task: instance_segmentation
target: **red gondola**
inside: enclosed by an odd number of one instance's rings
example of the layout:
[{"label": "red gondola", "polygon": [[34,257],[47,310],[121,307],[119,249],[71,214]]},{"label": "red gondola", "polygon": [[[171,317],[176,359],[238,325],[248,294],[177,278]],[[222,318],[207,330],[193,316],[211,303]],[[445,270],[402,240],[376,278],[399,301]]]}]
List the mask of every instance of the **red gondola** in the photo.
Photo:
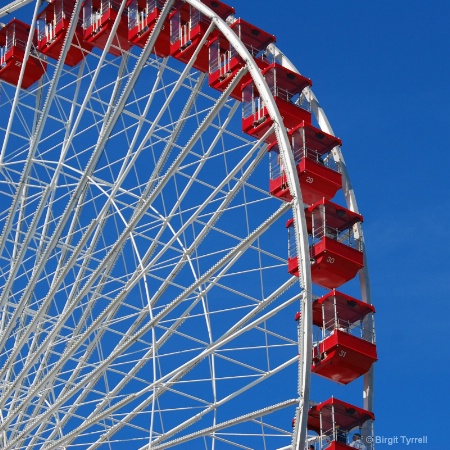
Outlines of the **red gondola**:
[{"label": "red gondola", "polygon": [[[224,91],[239,70],[245,66],[245,62],[225,37],[220,32],[216,37],[211,40],[209,44],[209,85],[214,88],[220,91]],[[238,19],[229,26],[236,34],[252,55],[258,67],[262,70],[268,67],[270,63],[265,57],[263,53],[269,44],[276,42],[276,37],[264,31],[241,19]],[[230,95],[237,100],[242,101],[242,96],[241,87],[251,80],[251,74],[246,74],[241,80],[238,86],[234,89]]]},{"label": "red gondola", "polygon": [[[342,144],[340,139],[325,133],[314,127],[309,123],[304,121],[289,132],[292,145],[292,149],[302,193],[302,201],[309,205],[318,201],[323,198],[330,200],[342,186],[342,177],[339,172],[339,168],[329,153],[335,147]],[[281,164],[278,143],[275,142],[269,146],[270,157],[270,194],[286,201],[291,201],[292,197],[287,184],[286,175]]]},{"label": "red gondola", "polygon": [[[273,95],[273,97],[283,119],[283,123],[286,128],[290,129],[300,125],[304,121],[310,124],[311,120],[311,114],[309,110],[309,103],[305,101],[301,94],[304,88],[312,85],[311,80],[284,67],[276,63],[272,63],[261,72]],[[258,139],[264,136],[272,125],[273,121],[269,114],[266,106],[262,100],[253,80],[251,80],[244,84],[242,88],[243,110],[242,128],[244,132]],[[275,136],[273,133],[266,141],[270,143],[275,141]]]},{"label": "red gondola", "polygon": [[[24,62],[26,46],[30,31],[30,26],[14,18],[0,30],[0,79],[14,85],[18,85],[21,69]],[[37,31],[34,30],[32,49],[27,60],[22,81],[21,88],[26,89],[40,79],[45,72],[47,64],[35,56],[33,47],[37,45]]]},{"label": "red gondola", "polygon": [[[362,216],[324,199],[314,204],[306,209],[306,215],[307,225],[311,238],[310,252],[312,281],[320,286],[331,289],[336,288],[355,277],[357,273],[363,266],[363,255],[360,241],[354,231],[354,225],[363,221]],[[289,234],[288,272],[299,277],[299,268],[295,242],[291,229],[293,229],[293,221],[291,218],[286,224]]]},{"label": "red gondola", "polygon": [[377,360],[377,356],[373,330],[364,325],[364,318],[375,311],[373,306],[334,290],[313,302],[313,324],[320,328],[321,337],[313,349],[313,359],[312,372],[342,384],[347,384],[369,371],[373,363]]},{"label": "red gondola", "polygon": [[[188,63],[206,32],[211,22],[209,18],[200,13],[197,9],[187,3],[183,6],[170,14],[170,55],[184,63]],[[225,19],[236,11],[233,8],[218,0],[202,0],[203,3],[214,11],[220,18]],[[205,42],[204,47],[200,50],[194,63],[193,67],[203,72],[208,72],[209,64],[209,52],[208,47]],[[215,29],[208,39],[212,39],[219,34]]]},{"label": "red gondola", "polygon": [[[83,37],[85,41],[100,49],[104,49],[111,33],[112,28],[117,17],[121,6],[121,0],[86,0],[83,4]],[[111,46],[108,51],[112,55],[119,56],[125,51],[131,49],[131,44],[128,39],[128,18],[125,9],[119,20],[119,25]]]},{"label": "red gondola", "polygon": [[[142,48],[144,47],[153,29],[165,3],[165,0],[127,0],[128,16],[128,38],[131,43]],[[170,53],[170,23],[169,18],[167,18],[156,40],[153,50],[154,53],[161,57],[167,57]]]},{"label": "red gondola", "polygon": [[[75,4],[74,0],[53,0],[39,15],[37,20],[38,32],[38,50],[44,54],[56,60],[59,59],[64,42],[69,26]],[[68,51],[64,63],[70,66],[76,66],[85,56],[86,52],[92,50],[93,46],[84,41],[83,34],[82,20],[80,16],[77,20],[77,24],[71,47]]]},{"label": "red gondola", "polygon": [[312,431],[318,434],[317,440],[321,448],[325,448],[328,450],[343,449],[352,449],[349,444],[349,440],[348,435],[350,431],[356,429],[360,430],[366,422],[375,420],[373,413],[335,398],[331,398],[319,404],[313,406],[309,409],[307,425],[309,431]]}]

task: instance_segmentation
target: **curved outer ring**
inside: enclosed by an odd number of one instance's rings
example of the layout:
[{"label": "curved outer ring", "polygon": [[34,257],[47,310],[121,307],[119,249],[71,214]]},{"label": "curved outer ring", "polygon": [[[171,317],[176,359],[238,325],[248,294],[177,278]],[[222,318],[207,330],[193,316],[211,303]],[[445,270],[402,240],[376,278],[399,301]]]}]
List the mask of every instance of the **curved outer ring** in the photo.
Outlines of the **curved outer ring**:
[{"label": "curved outer ring", "polygon": [[[354,212],[359,213],[355,194],[343,156],[340,147],[335,147],[332,151],[333,159],[340,164],[343,184],[343,190],[347,206],[347,208]],[[355,227],[355,237],[359,237],[363,247],[364,267],[359,273],[359,278],[362,300],[372,305],[369,273],[363,232],[361,224],[359,222]],[[306,88],[307,95],[313,112],[318,122],[320,128],[328,134],[335,135],[326,115],[317,98],[310,88]],[[374,367],[372,366],[370,370],[364,377],[364,386],[363,391],[364,409],[373,412],[374,380]],[[268,49],[276,58],[280,60],[283,66],[288,68],[293,71],[300,73],[293,64],[274,44],[269,44]],[[374,328],[374,324],[373,317],[366,317],[364,327],[366,333],[371,333]],[[372,429],[366,429],[365,433],[366,437],[372,434]]]},{"label": "curved outer ring", "polygon": [[292,448],[303,448],[306,438],[307,412],[309,402],[310,370],[311,362],[312,330],[312,283],[309,256],[309,248],[305,214],[299,181],[296,172],[296,166],[289,142],[286,129],[283,124],[283,120],[268,86],[250,53],[224,20],[219,17],[210,9],[198,0],[186,0],[203,14],[211,19],[243,59],[263,100],[274,123],[274,128],[277,138],[281,157],[284,162],[289,189],[293,197],[292,204],[300,271],[300,283],[303,294],[301,302],[302,320],[300,328],[299,357],[299,378],[298,382],[299,394],[299,405],[297,409]]},{"label": "curved outer ring", "polygon": [[[214,22],[215,26],[219,29],[245,61],[249,71],[274,123],[274,128],[287,176],[288,185],[293,197],[292,207],[296,232],[296,237],[301,277],[300,284],[303,294],[301,307],[302,311],[299,341],[299,405],[297,409],[292,448],[302,449],[306,439],[307,410],[309,403],[309,398],[312,334],[312,284],[309,260],[308,237],[306,229],[306,222],[300,186],[286,130],[283,125],[283,121],[268,86],[250,53],[224,20],[219,17],[210,9],[198,0],[185,0]],[[343,188],[348,208],[353,211],[358,212],[356,199],[341,151],[338,147],[332,151],[333,157],[341,166],[343,181]],[[330,134],[334,134],[326,116],[317,99],[311,89],[307,88],[306,91],[313,111],[321,129]],[[373,366],[369,373],[365,375],[364,384],[364,407],[372,412],[373,406]],[[364,267],[360,274],[360,283],[363,300],[371,304],[370,287],[366,255],[364,250]],[[268,50],[280,61],[282,65],[298,73],[296,68],[274,44],[270,44]],[[16,0],[0,9],[0,17],[5,15],[33,1],[34,0]],[[362,227],[358,224],[356,230],[364,246]],[[373,323],[371,318],[367,328],[373,329]],[[28,56],[31,39],[29,39],[26,53]]]}]

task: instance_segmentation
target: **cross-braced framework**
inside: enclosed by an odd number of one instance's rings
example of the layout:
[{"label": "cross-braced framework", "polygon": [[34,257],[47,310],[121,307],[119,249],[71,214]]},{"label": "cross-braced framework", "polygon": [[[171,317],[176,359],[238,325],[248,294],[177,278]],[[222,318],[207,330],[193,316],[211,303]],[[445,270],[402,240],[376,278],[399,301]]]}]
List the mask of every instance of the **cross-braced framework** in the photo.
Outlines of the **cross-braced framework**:
[{"label": "cross-braced framework", "polygon": [[[114,36],[127,3],[123,1],[103,50],[82,48],[86,56],[74,66],[64,64],[78,22],[72,19],[58,61],[37,52],[30,38],[24,50],[47,66],[43,77],[26,90],[1,81],[0,226],[0,445],[1,449],[122,448],[247,448],[297,448],[305,442],[311,358],[311,276],[309,268],[308,239],[300,187],[287,135],[270,90],[246,48],[225,21],[198,0],[187,1],[211,20],[198,49],[186,63],[151,52],[175,1],[165,1],[158,20],[144,47],[121,48]],[[221,93],[208,86],[208,75],[192,68],[200,48],[218,28],[246,62]],[[230,96],[250,73],[274,123],[259,140],[242,133],[242,104]],[[276,135],[293,200],[285,203],[268,194],[267,135]],[[291,277],[287,271],[286,219],[296,218],[298,256],[303,277]],[[21,1],[0,10],[2,15],[18,7],[34,28],[43,5]],[[329,126],[311,90],[305,89],[303,96],[313,106],[319,125]],[[290,64],[274,45],[270,45],[266,56],[285,65]],[[303,315],[298,329],[292,318],[300,308]],[[73,18],[83,12],[80,0],[74,5]],[[345,169],[339,150],[333,155]]]}]

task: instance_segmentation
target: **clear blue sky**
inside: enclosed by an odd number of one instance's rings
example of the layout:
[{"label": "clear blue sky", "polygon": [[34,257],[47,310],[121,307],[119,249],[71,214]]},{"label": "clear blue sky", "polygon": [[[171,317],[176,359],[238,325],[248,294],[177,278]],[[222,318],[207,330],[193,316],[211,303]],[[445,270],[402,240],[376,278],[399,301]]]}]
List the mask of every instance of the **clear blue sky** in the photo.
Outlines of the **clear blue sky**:
[{"label": "clear blue sky", "polygon": [[[404,435],[410,437],[428,436],[428,445],[410,445],[409,448],[441,450],[444,437],[444,418],[447,414],[446,406],[450,397],[447,382],[450,378],[450,352],[445,340],[450,314],[446,288],[450,270],[448,252],[449,194],[449,151],[441,138],[448,128],[450,97],[450,1],[444,0],[230,0],[238,15],[277,36],[277,43],[302,73],[312,79],[314,91],[325,110],[335,132],[343,140],[343,152],[356,193],[359,207],[365,219],[364,228],[370,269],[373,301],[377,310],[376,319],[379,361],[376,366],[375,395],[376,434],[388,437]],[[312,393],[312,399],[325,400],[318,391]],[[398,444],[391,447],[401,449],[407,446]],[[390,446],[381,444],[376,447],[382,449]]]},{"label": "clear blue sky", "polygon": [[[275,2],[267,0],[236,0],[232,3],[239,14],[276,35],[278,45],[305,75],[312,79],[314,91],[325,110],[335,132],[343,140],[343,152],[357,196],[359,207],[365,219],[365,232],[374,305],[377,309],[376,319],[379,360],[376,366],[375,393],[376,434],[386,436],[428,436],[428,445],[411,444],[408,448],[442,450],[443,427],[449,395],[450,352],[445,339],[449,325],[449,301],[446,288],[450,274],[448,253],[449,193],[449,152],[441,137],[448,130],[450,95],[450,2],[413,0],[304,0]],[[392,446],[379,444],[377,448],[407,448],[399,443]]]}]

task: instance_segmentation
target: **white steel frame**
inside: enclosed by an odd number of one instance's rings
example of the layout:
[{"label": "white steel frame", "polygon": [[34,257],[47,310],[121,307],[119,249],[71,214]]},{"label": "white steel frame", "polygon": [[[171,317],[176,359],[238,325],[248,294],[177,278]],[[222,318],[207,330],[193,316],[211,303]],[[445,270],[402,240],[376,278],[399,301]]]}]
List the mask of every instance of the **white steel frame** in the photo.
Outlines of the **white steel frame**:
[{"label": "white steel frame", "polygon": [[[201,92],[207,75],[192,76],[192,66],[201,46],[199,45],[190,62],[176,72],[168,60],[157,60],[150,54],[174,0],[168,0],[149,40],[139,56],[124,52],[123,58],[113,59],[107,55],[120,21],[116,20],[105,48],[68,72],[62,62],[75,32],[76,20],[72,20],[61,56],[52,69],[50,78],[42,80],[26,92],[17,89],[7,101],[11,113],[0,131],[4,137],[0,154],[1,194],[9,209],[0,217],[2,233],[0,237],[2,289],[0,295],[2,356],[4,364],[0,370],[0,447],[56,449],[78,443],[82,448],[94,449],[115,441],[124,427],[140,431],[139,417],[145,413],[150,419],[148,443],[139,448],[168,448],[195,440],[211,443],[211,448],[224,442],[237,448],[249,448],[224,432],[242,424],[262,425],[261,442],[271,439],[267,430],[284,439],[284,448],[303,449],[309,400],[312,343],[312,281],[304,209],[296,167],[283,121],[267,84],[247,49],[224,21],[198,0],[186,1],[212,20],[206,36],[217,27],[247,63],[222,95]],[[274,122],[271,131],[275,131],[293,200],[291,203],[279,203],[256,227],[252,223],[253,203],[267,204],[260,188],[251,181],[266,152],[264,138],[250,145],[251,140],[234,133],[232,123],[241,104],[229,101],[229,94],[248,70]],[[216,391],[222,381],[214,375],[222,358],[239,365],[219,350],[250,333],[261,334],[268,340],[284,338],[268,326],[294,303],[299,303],[302,314],[296,341],[284,341],[292,347],[292,357],[265,371],[252,367],[258,377],[220,399]],[[260,246],[268,230],[276,230],[289,210],[294,218],[301,276],[298,280],[288,277],[259,300],[226,285],[228,279],[238,275],[242,255],[254,252],[273,263],[281,257]],[[155,426],[163,394],[187,398],[200,404],[201,398],[176,390],[196,367],[209,360],[213,400],[170,429]],[[290,397],[223,420],[217,412],[255,386],[263,385],[286,369],[297,365],[298,391]],[[184,326],[203,308],[208,342],[192,335],[191,340],[204,348],[166,372],[160,368],[160,355],[169,340],[188,339]],[[246,295],[251,304],[239,307],[245,312],[217,338],[209,312],[209,293],[225,288],[231,296]],[[226,161],[228,152],[236,151],[238,141],[244,150],[241,159],[212,185],[200,178],[201,170],[220,155]],[[217,225],[231,207],[247,216],[247,233],[239,237]],[[162,149],[145,184],[127,187],[134,172],[139,179],[139,164],[153,146]],[[296,410],[293,433],[263,421],[276,411]],[[104,150],[119,133],[128,136],[129,150],[121,153],[120,161],[105,161],[112,154]],[[358,213],[354,194],[339,147],[332,151],[342,168],[347,206]],[[234,246],[225,245],[216,252],[199,254],[203,241],[220,230],[225,241],[234,239]],[[325,132],[333,134],[327,118],[310,88],[306,93],[319,125]],[[181,206],[198,183],[210,192],[190,213]],[[183,172],[187,183],[176,185],[179,198],[165,211],[164,194]],[[83,135],[97,128],[99,138],[80,155],[73,151]],[[65,133],[57,153],[49,137],[48,124],[60,123]],[[371,410],[373,397],[373,371],[365,377],[365,408]],[[367,262],[360,276],[363,299],[370,302]],[[151,68],[156,75],[148,84],[151,93],[141,94],[142,73]],[[134,321],[125,333],[115,325],[129,318],[117,315],[125,307]],[[273,44],[267,50],[286,67],[297,70]],[[16,1],[0,9],[0,18],[31,1]],[[158,280],[159,287],[152,293],[152,272],[168,270],[169,276]],[[182,147],[180,139],[196,114],[198,124]],[[188,268],[194,276],[191,285],[180,285],[178,275]],[[249,191],[261,196],[241,205],[232,202]],[[235,149],[223,148],[222,155],[214,153],[224,140],[234,139]],[[189,93],[182,108],[176,111],[179,93],[188,87]],[[138,289],[144,303],[140,309],[129,299]],[[169,132],[163,121],[173,113],[178,115]],[[103,81],[105,67],[116,73],[116,80]],[[204,417],[213,416],[211,425],[194,428]],[[153,380],[142,380],[141,369],[148,366]],[[215,262],[209,269],[200,269],[202,259]],[[193,228],[203,226],[189,243],[187,237]],[[179,292],[159,308],[167,292]],[[261,284],[268,268],[259,262]],[[106,340],[117,335],[114,349],[109,349]],[[116,266],[123,266],[123,277],[116,277]],[[64,208],[60,212],[52,206],[64,200]],[[40,7],[38,0],[33,15],[32,28]],[[114,373],[123,378],[109,386]],[[135,261],[127,261],[123,255],[130,251]],[[81,11],[81,1],[76,1],[75,16]],[[56,300],[67,295],[67,303],[59,305]],[[111,223],[117,227],[108,243]],[[85,219],[86,207],[96,210]],[[99,167],[111,174],[103,179]],[[85,114],[92,115],[92,123],[86,123]],[[64,88],[74,96],[68,102]],[[215,136],[208,143],[207,136],[214,130]],[[139,386],[130,391],[129,380]],[[31,38],[27,44],[27,55],[31,52]],[[44,294],[39,294],[40,286],[47,285]],[[250,371],[250,363],[238,363]],[[26,113],[33,115],[31,128]],[[102,91],[110,91],[107,102]]]}]

